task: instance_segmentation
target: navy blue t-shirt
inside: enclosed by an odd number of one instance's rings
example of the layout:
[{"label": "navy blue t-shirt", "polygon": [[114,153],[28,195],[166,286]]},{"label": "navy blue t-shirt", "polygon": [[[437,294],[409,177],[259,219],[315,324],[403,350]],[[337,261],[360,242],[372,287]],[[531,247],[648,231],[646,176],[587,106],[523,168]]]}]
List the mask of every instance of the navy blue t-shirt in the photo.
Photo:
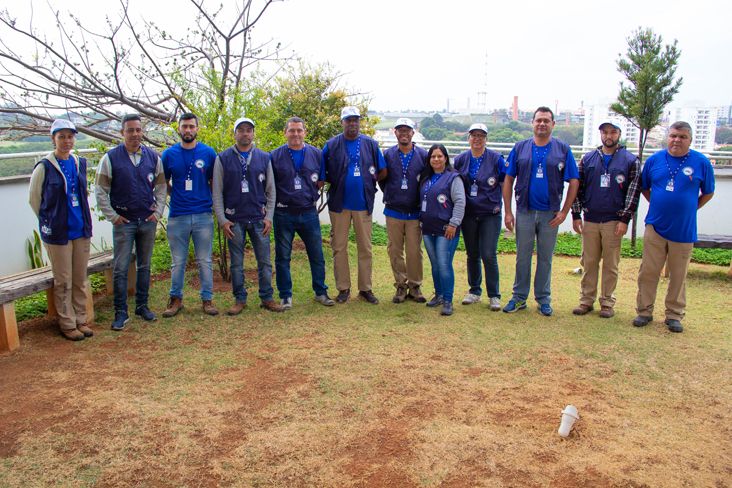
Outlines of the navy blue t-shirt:
[{"label": "navy blue t-shirt", "polygon": [[651,191],[649,207],[645,223],[653,226],[655,231],[664,238],[671,241],[683,243],[692,243],[697,241],[697,228],[696,221],[699,196],[713,193],[715,189],[714,171],[709,159],[699,152],[692,150],[685,157],[675,157],[670,155],[666,149],[653,154],[646,162],[641,173],[641,189]]},{"label": "navy blue t-shirt", "polygon": [[67,183],[67,204],[68,208],[67,217],[67,224],[68,240],[74,240],[83,237],[84,233],[84,226],[81,206],[80,191],[77,170],[74,160],[70,157],[69,159],[57,159]]},{"label": "navy blue t-shirt", "polygon": [[[344,195],[343,208],[347,210],[356,211],[364,211],[368,210],[363,183],[363,178],[370,178],[374,177],[370,173],[364,174],[360,169],[358,151],[364,149],[360,147],[359,139],[351,140],[346,139],[345,142],[346,151],[349,159],[344,182]],[[325,163],[329,154],[329,149],[326,142],[322,152],[321,169],[321,180],[325,180]],[[386,162],[380,149],[378,151],[378,159],[376,163],[376,173],[386,168]],[[355,175],[357,167],[360,173],[359,177]]]},{"label": "navy blue t-shirt", "polygon": [[[211,189],[209,183],[213,176],[213,169],[217,153],[210,147],[198,141],[194,149],[184,149],[179,142],[162,153],[162,161],[166,180],[171,180],[172,188],[170,203],[169,217],[173,217],[203,213],[210,213],[212,208]],[[187,180],[191,181],[190,185],[187,190]]]}]

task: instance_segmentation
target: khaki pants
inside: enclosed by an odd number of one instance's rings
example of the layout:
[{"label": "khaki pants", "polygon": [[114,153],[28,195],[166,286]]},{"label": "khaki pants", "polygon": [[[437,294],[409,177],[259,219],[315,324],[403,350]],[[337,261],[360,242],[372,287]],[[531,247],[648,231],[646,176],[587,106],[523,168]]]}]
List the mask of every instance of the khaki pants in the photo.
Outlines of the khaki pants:
[{"label": "khaki pants", "polygon": [[54,288],[53,293],[55,306],[59,317],[59,325],[62,330],[71,330],[76,328],[77,324],[83,324],[87,323],[86,304],[87,268],[90,251],[90,238],[80,238],[69,242],[65,245],[56,245],[44,243],[51,263],[54,282]]},{"label": "khaki pants", "polygon": [[620,259],[622,236],[616,236],[614,231],[619,221],[611,221],[603,223],[584,222],[582,234],[582,250],[581,265],[584,271],[581,282],[580,304],[592,306],[597,296],[600,260],[602,260],[602,275],[599,302],[602,307],[614,307],[616,300],[613,294],[618,280],[618,267]]},{"label": "khaki pants", "polygon": [[[421,244],[422,236],[419,220],[402,220],[386,216],[386,223],[388,242],[387,250],[395,280],[395,286],[414,288],[421,286],[423,277],[422,250]],[[405,260],[405,249],[406,251],[406,263]]]},{"label": "khaki pants", "polygon": [[335,282],[338,292],[351,289],[351,284],[348,251],[348,240],[349,232],[352,222],[356,238],[358,255],[358,291],[371,291],[372,261],[371,235],[372,231],[372,222],[371,215],[366,211],[352,211],[344,209],[341,213],[329,212],[331,224],[331,245],[333,253]]},{"label": "khaki pants", "polygon": [[659,279],[664,263],[668,261],[669,278],[665,304],[666,308],[665,315],[666,319],[683,320],[685,313],[686,300],[685,291],[685,280],[693,248],[693,243],[680,243],[667,240],[656,233],[652,225],[646,225],[644,236],[643,255],[638,279],[637,310],[638,315],[651,317],[653,313]]}]

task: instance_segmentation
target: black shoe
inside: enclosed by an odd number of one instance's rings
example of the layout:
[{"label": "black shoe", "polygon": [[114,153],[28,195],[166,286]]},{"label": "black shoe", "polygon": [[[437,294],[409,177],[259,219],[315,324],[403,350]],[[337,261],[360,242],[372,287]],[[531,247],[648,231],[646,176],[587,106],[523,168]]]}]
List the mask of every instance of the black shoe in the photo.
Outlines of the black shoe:
[{"label": "black shoe", "polygon": [[431,300],[425,304],[428,307],[436,307],[443,304],[443,300],[440,296],[434,295]]},{"label": "black shoe", "polygon": [[379,301],[375,296],[371,290],[367,290],[369,291],[359,291],[359,296],[368,302],[375,305],[379,303]]},{"label": "black shoe", "polygon": [[669,331],[676,333],[680,333],[683,332],[683,327],[680,321],[675,319],[667,319],[666,318],[665,323],[667,326]]},{"label": "black shoe", "polygon": [[649,324],[653,320],[652,316],[646,316],[638,315],[632,322],[633,326],[638,327],[643,327]]},{"label": "black shoe", "polygon": [[453,307],[452,302],[443,302],[442,308],[440,314],[444,316],[449,316],[453,314]]},{"label": "black shoe", "polygon": [[336,302],[342,304],[343,304],[347,302],[350,296],[350,289],[346,289],[346,290],[339,291],[339,293],[336,298]]},{"label": "black shoe", "polygon": [[135,315],[140,317],[146,321],[156,321],[157,319],[156,315],[149,309],[147,305],[139,305],[135,311]]}]

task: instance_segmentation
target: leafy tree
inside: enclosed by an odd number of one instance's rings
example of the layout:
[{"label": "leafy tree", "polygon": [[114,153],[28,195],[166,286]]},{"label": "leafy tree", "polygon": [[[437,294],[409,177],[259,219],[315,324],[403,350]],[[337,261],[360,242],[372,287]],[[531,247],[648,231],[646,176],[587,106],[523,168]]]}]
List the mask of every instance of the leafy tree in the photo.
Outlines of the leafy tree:
[{"label": "leafy tree", "polygon": [[[639,129],[638,156],[642,162],[643,152],[649,131],[659,124],[665,107],[677,93],[683,81],[681,77],[675,79],[677,66],[681,52],[677,47],[676,39],[671,45],[663,45],[662,37],[654,33],[652,29],[638,28],[628,39],[628,49],[625,58],[621,54],[617,62],[617,70],[624,75],[628,84],[621,82],[617,101],[610,106],[612,110],[626,118]],[[636,215],[634,215],[632,225],[631,244],[635,249],[636,241]]]},{"label": "leafy tree", "polygon": [[732,128],[721,126],[716,129],[715,138],[715,142],[718,144],[728,144],[732,143]]},{"label": "leafy tree", "polygon": [[492,142],[505,143],[514,143],[524,139],[523,135],[513,130],[508,127],[501,127],[503,128],[489,130],[488,140]]},{"label": "leafy tree", "polygon": [[583,141],[583,126],[573,125],[575,126],[556,126],[554,130],[552,135],[562,140],[568,144],[573,145],[581,145]]}]

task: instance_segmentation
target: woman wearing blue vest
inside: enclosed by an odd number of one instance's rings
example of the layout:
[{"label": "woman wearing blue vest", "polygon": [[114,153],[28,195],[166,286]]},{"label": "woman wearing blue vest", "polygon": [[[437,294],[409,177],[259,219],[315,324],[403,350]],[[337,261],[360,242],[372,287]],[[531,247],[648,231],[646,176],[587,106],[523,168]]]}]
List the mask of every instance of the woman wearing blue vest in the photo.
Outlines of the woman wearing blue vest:
[{"label": "woman wearing blue vest", "polygon": [[58,119],[53,122],[50,131],[55,150],[37,163],[31,176],[29,202],[39,221],[40,236],[45,246],[51,265],[54,281],[53,298],[59,319],[60,332],[67,339],[77,341],[94,335],[87,323],[87,270],[92,232],[91,214],[88,203],[87,180],[87,164],[85,159],[70,154],[75,142],[76,127],[69,120]]},{"label": "woman wearing blue vest", "polygon": [[429,165],[421,175],[420,194],[421,203],[420,218],[425,248],[430,260],[435,291],[435,295],[426,305],[433,308],[442,305],[441,315],[452,315],[453,311],[452,301],[454,290],[454,272],[452,262],[459,241],[460,225],[464,216],[466,201],[464,184],[459,174],[450,165],[448,152],[442,144],[435,144],[428,151],[427,158]]}]

